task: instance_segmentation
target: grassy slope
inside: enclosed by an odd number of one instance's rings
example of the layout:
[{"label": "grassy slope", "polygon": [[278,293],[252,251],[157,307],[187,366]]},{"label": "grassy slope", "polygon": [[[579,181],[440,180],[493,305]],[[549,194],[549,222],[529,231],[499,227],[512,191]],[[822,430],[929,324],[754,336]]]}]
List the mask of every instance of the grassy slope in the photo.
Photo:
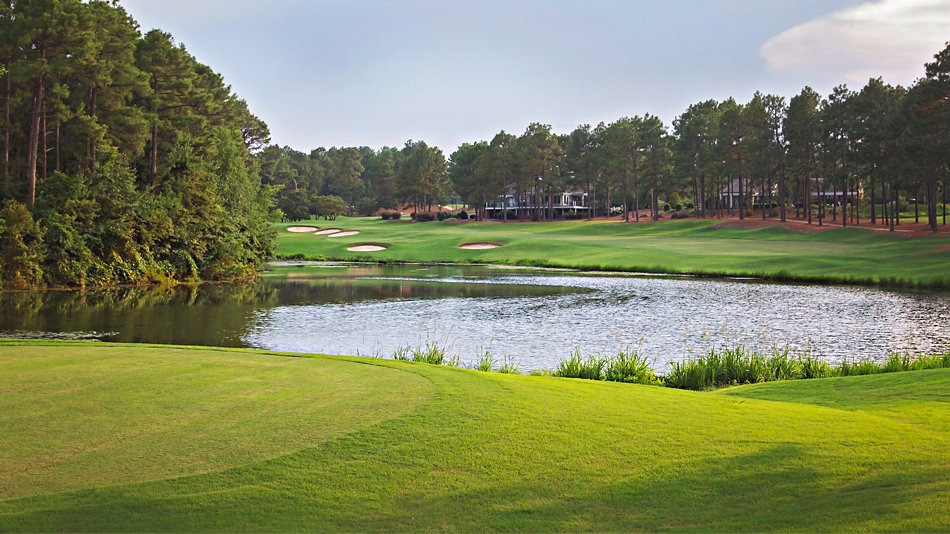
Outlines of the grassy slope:
[{"label": "grassy slope", "polygon": [[[57,436],[64,430],[82,437],[136,415],[147,426],[156,416],[135,400],[144,395],[182,399],[177,410],[195,413],[195,395],[216,387],[215,402],[238,403],[227,417],[250,421],[260,433],[296,414],[296,409],[261,426],[255,402],[240,404],[244,390],[221,379],[237,371],[226,360],[267,362],[275,374],[286,366],[289,381],[313,372],[327,379],[285,385],[289,398],[366,388],[359,401],[376,407],[378,417],[348,423],[332,436],[284,455],[221,471],[116,486],[86,478],[82,490],[0,500],[0,531],[392,531],[771,530],[826,531],[947,531],[950,527],[949,426],[923,423],[947,420],[950,370],[737,388],[720,394],[685,392],[661,388],[534,377],[495,375],[409,363],[331,358],[297,359],[221,351],[54,345],[40,349],[0,346],[4,430],[10,428],[10,405],[29,409],[34,399],[55,398],[66,375],[86,376],[85,380],[71,380],[77,402],[48,404],[57,414],[26,438],[24,421],[5,443],[0,475],[6,480],[24,459],[60,447]],[[121,469],[130,456],[145,458],[158,452],[135,440],[115,443],[115,454],[84,467],[89,470]],[[83,416],[87,397],[109,394],[86,385],[110,382],[112,409],[89,422]],[[317,432],[346,410],[323,403],[301,417],[300,424]],[[180,378],[161,380],[171,365],[209,371],[207,383]],[[191,441],[214,429],[214,411],[179,439]],[[376,380],[427,385],[409,389],[394,400],[388,386],[373,389]],[[58,362],[70,363],[72,370],[63,373]],[[261,376],[260,388],[272,379]]]},{"label": "grassy slope", "polygon": [[[302,254],[308,257],[357,258],[415,261],[491,261],[495,262],[546,261],[566,266],[597,266],[606,268],[641,269],[662,272],[700,272],[724,274],[776,274],[782,271],[801,277],[851,278],[897,278],[912,282],[950,281],[950,250],[940,250],[950,244],[948,237],[913,238],[858,228],[835,229],[820,233],[802,233],[776,227],[759,229],[713,228],[717,221],[666,221],[656,224],[626,224],[615,222],[565,222],[534,224],[467,223],[462,225],[448,222],[417,224],[369,219],[343,219],[332,222],[320,221],[313,224],[322,228],[337,228],[362,231],[360,235],[335,239],[307,234],[291,234],[285,230],[288,224],[277,225],[279,254],[284,257]],[[346,247],[366,243],[389,245],[389,250],[376,253],[350,253]],[[482,241],[507,245],[495,250],[465,251],[458,249],[461,244]]]}]

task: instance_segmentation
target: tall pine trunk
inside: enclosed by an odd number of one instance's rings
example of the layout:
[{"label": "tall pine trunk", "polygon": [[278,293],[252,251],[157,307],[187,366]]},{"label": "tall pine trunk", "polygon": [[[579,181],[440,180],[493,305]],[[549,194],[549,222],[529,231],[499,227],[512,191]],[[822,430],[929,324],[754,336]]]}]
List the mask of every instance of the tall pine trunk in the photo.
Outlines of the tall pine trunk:
[{"label": "tall pine trunk", "polygon": [[937,185],[936,172],[931,175],[929,187],[928,217],[932,232],[937,234],[937,213],[936,209],[937,203]]},{"label": "tall pine trunk", "polygon": [[10,110],[11,88],[11,79],[9,71],[9,66],[12,61],[12,56],[8,56],[7,63],[7,72],[5,77],[6,85],[4,104],[4,161],[3,165],[4,185],[4,191],[8,196],[11,192],[10,173],[9,165],[10,155]]},{"label": "tall pine trunk", "polygon": [[28,145],[27,166],[27,178],[28,182],[27,205],[32,208],[35,202],[37,170],[37,162],[41,124],[41,117],[45,92],[44,76],[41,75],[35,79],[31,115],[30,133]]},{"label": "tall pine trunk", "polygon": [[[93,134],[90,139],[90,174],[95,173],[97,168],[97,128],[93,128]],[[98,90],[94,87],[91,91],[91,117],[94,123],[94,126],[97,126],[97,102]],[[153,141],[158,138],[153,136]]]},{"label": "tall pine trunk", "polygon": [[151,138],[150,163],[149,172],[149,182],[153,187],[157,185],[157,167],[158,145],[158,125],[154,124],[152,127]]},{"label": "tall pine trunk", "polygon": [[45,101],[41,114],[41,134],[39,150],[42,155],[42,158],[40,164],[42,171],[40,176],[43,181],[46,181],[48,177],[48,140],[47,115],[45,111]]}]

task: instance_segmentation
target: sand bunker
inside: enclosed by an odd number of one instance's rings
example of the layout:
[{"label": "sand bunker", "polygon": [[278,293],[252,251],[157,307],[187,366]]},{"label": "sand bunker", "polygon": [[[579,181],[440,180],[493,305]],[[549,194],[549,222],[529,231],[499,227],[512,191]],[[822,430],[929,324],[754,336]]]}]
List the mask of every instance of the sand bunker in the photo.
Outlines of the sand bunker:
[{"label": "sand bunker", "polygon": [[333,234],[341,232],[341,230],[339,229],[327,229],[318,232],[317,231],[315,235],[326,235]]},{"label": "sand bunker", "polygon": [[468,244],[463,244],[458,248],[465,250],[482,250],[493,249],[501,247],[501,245],[490,243],[470,243]]},{"label": "sand bunker", "polygon": [[384,251],[388,249],[382,246],[376,245],[361,245],[357,246],[350,247],[346,250],[353,252],[375,252]]},{"label": "sand bunker", "polygon": [[294,233],[310,233],[315,232],[319,229],[317,227],[301,226],[292,226],[287,228],[288,231]]},{"label": "sand bunker", "polygon": [[354,236],[359,234],[361,232],[357,231],[348,231],[344,232],[340,232],[329,234],[328,237],[332,238],[343,237]]}]

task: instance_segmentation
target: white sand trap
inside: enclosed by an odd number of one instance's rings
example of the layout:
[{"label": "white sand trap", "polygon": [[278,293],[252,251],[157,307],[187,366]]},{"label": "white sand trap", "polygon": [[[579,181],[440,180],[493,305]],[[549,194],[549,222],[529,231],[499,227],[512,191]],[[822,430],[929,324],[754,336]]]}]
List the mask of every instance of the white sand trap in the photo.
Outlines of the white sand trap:
[{"label": "white sand trap", "polygon": [[301,226],[292,226],[287,228],[288,231],[294,233],[310,233],[315,232],[319,229],[317,227]]},{"label": "white sand trap", "polygon": [[317,231],[315,235],[326,235],[333,234],[341,232],[341,230],[339,229],[327,229],[318,232]]},{"label": "white sand trap", "polygon": [[328,235],[329,238],[333,238],[353,236],[360,234],[360,232],[358,231],[348,231],[344,232],[339,232],[331,234]]},{"label": "white sand trap", "polygon": [[494,244],[490,243],[471,243],[467,244],[463,244],[458,248],[465,250],[484,250],[493,249],[501,247],[501,245]]},{"label": "white sand trap", "polygon": [[353,252],[375,252],[384,251],[388,249],[382,246],[374,245],[362,245],[350,247],[346,250]]}]

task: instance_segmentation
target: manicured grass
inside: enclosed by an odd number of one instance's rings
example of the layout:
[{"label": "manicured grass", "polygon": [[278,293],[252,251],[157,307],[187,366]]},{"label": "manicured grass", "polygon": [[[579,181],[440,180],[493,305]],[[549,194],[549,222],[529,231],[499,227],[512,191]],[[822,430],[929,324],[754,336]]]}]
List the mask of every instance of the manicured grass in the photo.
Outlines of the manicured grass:
[{"label": "manicured grass", "polygon": [[[709,394],[648,386],[478,372],[418,363],[331,357],[289,358],[255,352],[100,345],[0,343],[0,425],[4,430],[0,463],[0,531],[657,531],[947,531],[950,527],[950,403],[950,371],[945,370],[745,386]],[[144,439],[123,439],[153,425],[169,429],[163,435],[186,450],[217,448],[223,458],[249,441],[264,442],[270,453],[201,470],[185,464],[190,456]],[[34,458],[49,458],[72,452],[69,482],[33,488],[15,480]],[[139,480],[103,478],[100,474],[130,470],[146,473]],[[112,450],[92,462],[83,459],[103,442]],[[225,428],[238,432],[232,439],[206,439]],[[35,469],[58,469],[56,460]]]},{"label": "manicured grass", "polygon": [[[804,233],[777,227],[746,229],[730,227],[714,228],[719,221],[688,220],[643,224],[577,221],[548,223],[481,223],[384,221],[365,218],[341,219],[316,223],[322,227],[361,231],[359,235],[338,239],[286,232],[287,224],[277,225],[279,257],[350,259],[395,261],[485,262],[676,273],[696,273],[761,276],[779,280],[823,280],[836,282],[950,288],[950,236],[915,238],[858,228],[838,228],[818,233]],[[371,254],[347,252],[347,247],[365,243],[384,244],[389,250]],[[473,242],[489,242],[505,246],[489,250],[460,250],[459,245]]]}]

